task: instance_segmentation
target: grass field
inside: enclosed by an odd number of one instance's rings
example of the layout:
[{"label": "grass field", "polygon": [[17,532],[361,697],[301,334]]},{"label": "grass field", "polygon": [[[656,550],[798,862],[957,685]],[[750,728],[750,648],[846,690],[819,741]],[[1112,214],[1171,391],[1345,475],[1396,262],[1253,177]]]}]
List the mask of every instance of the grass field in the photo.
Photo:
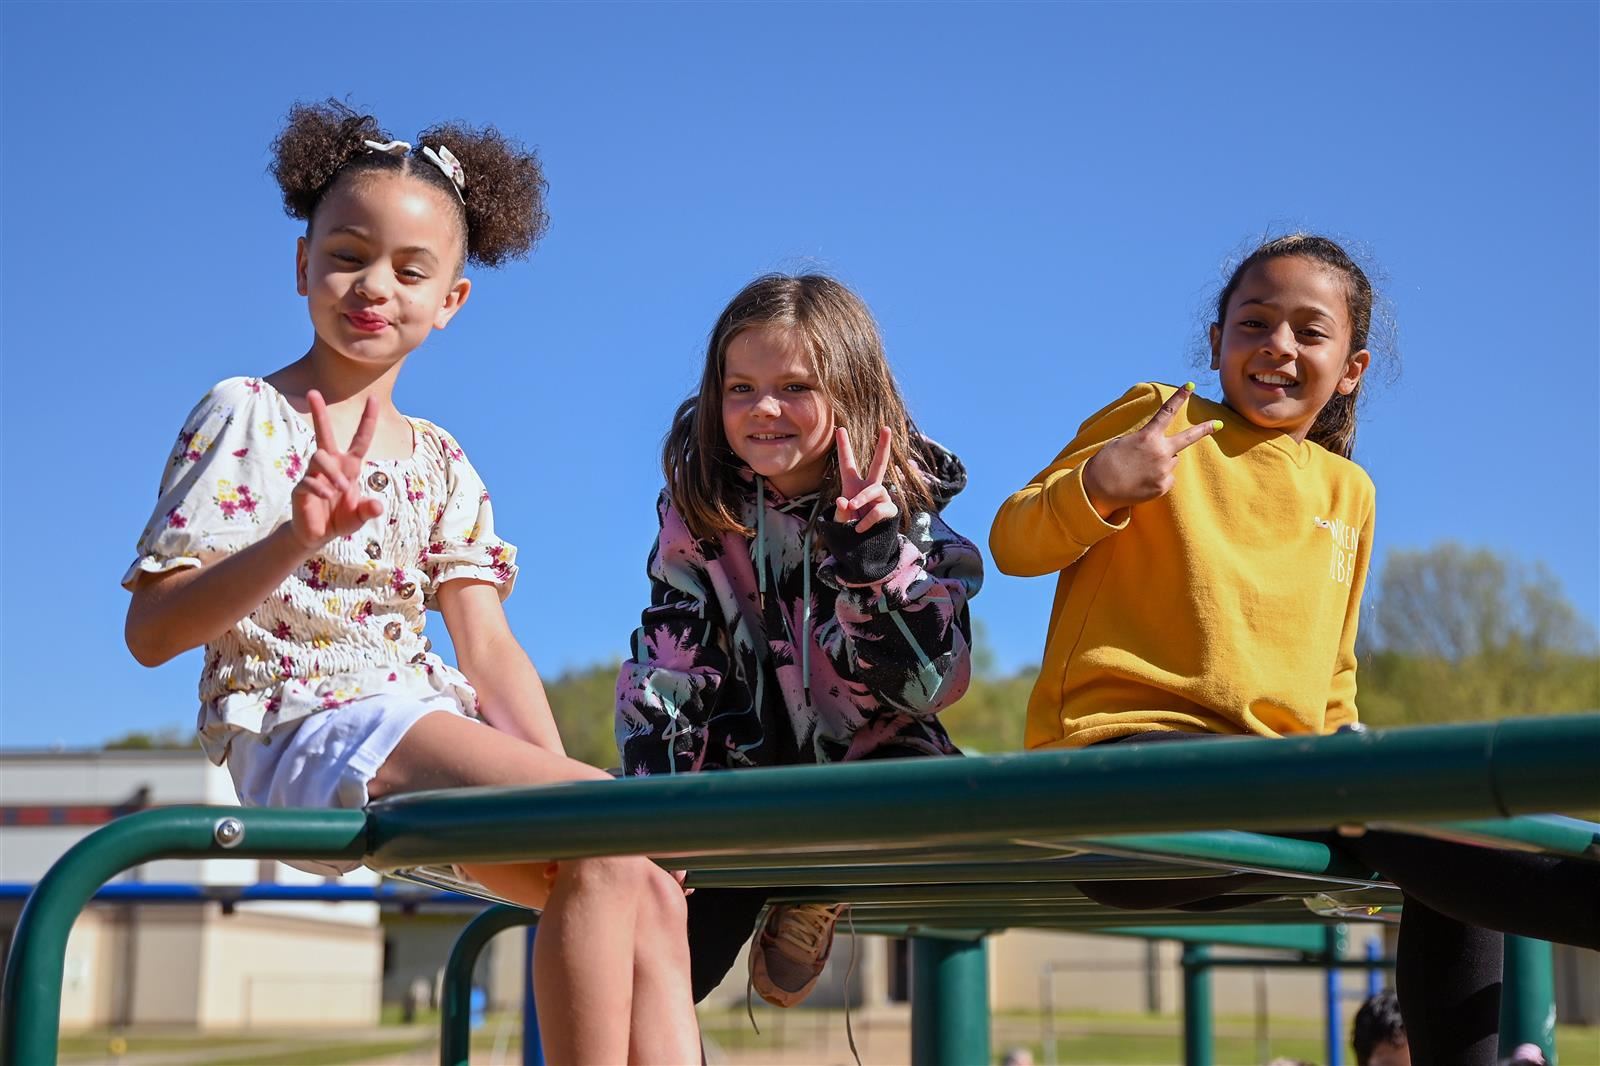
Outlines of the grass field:
[{"label": "grass field", "polygon": [[[271,1032],[216,1035],[170,1030],[96,1031],[66,1035],[61,1042],[61,1062],[67,1066],[379,1066],[437,1062],[437,1016],[427,1016],[410,1025],[392,1024],[351,1032]],[[1053,1062],[1078,1066],[1172,1066],[1182,1059],[1179,1020],[1172,1015],[1057,1013],[1052,1057],[1048,1054],[1041,1016],[1028,1012],[1001,1012],[994,1016],[992,1045],[996,1059],[1013,1047],[1028,1047],[1040,1065]],[[776,1011],[763,1007],[756,1013],[763,1032],[756,1034],[742,1011],[707,1011],[701,1014],[711,1062],[738,1066],[815,1063],[851,1064],[842,1012],[817,1010]],[[1269,1018],[1265,1042],[1258,1037],[1253,1018],[1220,1016],[1215,1022],[1217,1066],[1260,1066],[1276,1055],[1324,1063],[1320,1021],[1300,1018]],[[909,1027],[905,1010],[857,1012],[852,1022],[864,1063],[884,1066],[909,1060]],[[493,1014],[473,1037],[475,1064],[520,1062],[520,1022],[515,1014]],[[1564,1026],[1557,1031],[1560,1066],[1600,1066],[1600,1029]],[[125,1055],[116,1058],[108,1050],[116,1035],[126,1041]],[[1354,1061],[1347,1047],[1344,1061]]]}]

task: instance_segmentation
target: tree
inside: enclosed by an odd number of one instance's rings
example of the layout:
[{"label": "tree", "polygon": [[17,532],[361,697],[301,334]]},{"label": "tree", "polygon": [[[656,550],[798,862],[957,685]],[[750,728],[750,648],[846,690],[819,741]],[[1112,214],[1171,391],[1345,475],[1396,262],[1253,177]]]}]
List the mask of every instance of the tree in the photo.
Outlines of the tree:
[{"label": "tree", "polygon": [[621,762],[614,736],[615,689],[620,663],[614,661],[565,671],[551,681],[546,681],[546,690],[566,752],[572,758],[603,768],[620,766]]},{"label": "tree", "polygon": [[1363,634],[1358,701],[1364,720],[1378,725],[1495,718],[1526,714],[1572,712],[1600,707],[1600,662],[1594,630],[1563,595],[1556,580],[1543,565],[1529,567],[1491,552],[1446,542],[1429,549],[1391,552],[1379,577],[1371,627]]}]

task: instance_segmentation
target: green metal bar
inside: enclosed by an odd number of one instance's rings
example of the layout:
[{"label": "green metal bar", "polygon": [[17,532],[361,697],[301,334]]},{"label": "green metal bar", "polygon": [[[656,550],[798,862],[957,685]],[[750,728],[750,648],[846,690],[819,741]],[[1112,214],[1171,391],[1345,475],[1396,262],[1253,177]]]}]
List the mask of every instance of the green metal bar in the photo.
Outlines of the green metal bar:
[{"label": "green metal bar", "polygon": [[[1033,900],[1084,900],[1084,894],[1073,881],[1006,881],[977,883],[927,883],[923,882],[817,886],[775,890],[769,898],[781,902],[848,902],[853,903],[1000,900],[1022,902]],[[1341,884],[1310,883],[1285,878],[1267,880],[1248,888],[1250,894],[1312,894],[1343,889]]]},{"label": "green metal bar", "polygon": [[172,807],[143,811],[122,817],[80,840],[55,863],[34,888],[18,920],[0,994],[0,1063],[35,1064],[55,1062],[57,1056],[61,992],[66,942],[76,918],[95,891],[121,871],[160,858],[251,857],[326,859],[361,859],[366,847],[366,818],[361,811],[295,811],[222,807]]},{"label": "green metal bar", "polygon": [[1541,1047],[1550,1066],[1556,1066],[1555,1026],[1556,1022],[1553,969],[1553,951],[1549,942],[1507,934],[1505,942],[1499,1053],[1507,1057],[1518,1044],[1533,1043]]},{"label": "green metal bar", "polygon": [[1202,944],[1189,944],[1184,947],[1181,961],[1183,978],[1183,1032],[1184,1066],[1213,1066],[1214,1058],[1212,987],[1210,971],[1210,948]]},{"label": "green metal bar", "polygon": [[[604,855],[739,852],[759,837],[775,848],[865,846],[890,838],[906,846],[930,846],[1007,838],[1020,840],[1196,829],[1290,830],[1383,819],[1435,821],[1512,815],[1600,804],[1600,785],[1589,754],[1600,747],[1600,713],[1276,740],[1256,739],[1209,745],[1130,745],[944,760],[928,759],[769,769],[760,774],[687,774],[507,790],[464,789],[394,797],[371,806],[375,866],[577,858]],[[792,795],[805,794],[810,818],[792,819]],[[942,805],[939,819],[925,817],[930,802]]]},{"label": "green metal bar", "polygon": [[[907,846],[859,844],[849,847],[794,847],[776,843],[769,849],[755,855],[737,851],[710,853],[681,852],[663,865],[697,872],[796,867],[809,869],[814,866],[836,867],[883,863],[907,863],[926,862],[933,856],[926,844]],[[940,846],[936,853],[943,862],[1000,862],[1014,860],[1038,860],[1062,855],[1062,848],[1044,844],[1006,841],[1002,842],[976,842]]]},{"label": "green metal bar", "polygon": [[733,887],[787,885],[795,887],[939,883],[947,884],[994,881],[1027,882],[1066,882],[1158,878],[1190,878],[1208,876],[1209,872],[1190,865],[1166,864],[1139,858],[1129,859],[1091,855],[1066,855],[1054,858],[1019,859],[1005,862],[973,862],[947,861],[910,864],[879,862],[866,865],[733,868],[704,872],[694,866],[688,882],[691,887]]},{"label": "green metal bar", "polygon": [[1282,873],[1295,872],[1361,885],[1373,882],[1376,876],[1325,843],[1247,832],[1220,830],[1208,832],[1147,834],[1083,838],[1074,842],[1087,849],[1110,855],[1145,856],[1172,861],[1190,861],[1221,870]]},{"label": "green metal bar", "polygon": [[[444,970],[441,1007],[440,1054],[441,1066],[467,1066],[470,1058],[470,1024],[472,975],[483,947],[498,933],[513,927],[537,924],[539,912],[508,905],[497,905],[484,910],[464,927],[453,945]],[[525,963],[531,967],[531,957]]]},{"label": "green metal bar", "polygon": [[1390,828],[1403,832],[1469,842],[1495,847],[1540,851],[1600,861],[1600,825],[1560,815],[1543,815],[1508,819],[1486,819],[1427,824],[1406,823],[1392,824],[1382,822],[1374,823],[1374,828]]},{"label": "green metal bar", "polygon": [[990,1063],[990,1021],[987,941],[964,942],[949,939],[914,937],[910,947],[912,1010],[912,1063],[916,1066],[970,1066]]},{"label": "green metal bar", "polygon": [[1122,926],[1102,930],[1104,934],[1150,939],[1165,939],[1183,942],[1240,947],[1267,948],[1313,954],[1323,951],[1325,946],[1324,926],[1317,922],[1296,925],[1260,926],[1195,925],[1191,926]]}]

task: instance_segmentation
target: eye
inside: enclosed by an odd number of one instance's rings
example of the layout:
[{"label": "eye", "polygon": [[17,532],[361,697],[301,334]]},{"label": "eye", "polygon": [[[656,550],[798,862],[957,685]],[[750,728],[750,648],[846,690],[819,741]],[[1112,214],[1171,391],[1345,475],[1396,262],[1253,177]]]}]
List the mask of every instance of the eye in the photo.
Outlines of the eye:
[{"label": "eye", "polygon": [[809,384],[797,382],[786,384],[785,391],[800,393],[812,391],[813,387]]},{"label": "eye", "polygon": [[347,251],[334,251],[330,253],[330,257],[342,263],[360,263],[359,257]]},{"label": "eye", "polygon": [[399,273],[401,277],[411,280],[418,281],[426,280],[429,276],[424,272],[414,268],[406,268]]},{"label": "eye", "polygon": [[1303,335],[1315,339],[1327,339],[1327,335],[1319,329],[1313,327],[1309,327],[1299,331]]},{"label": "eye", "polygon": [[748,384],[740,383],[735,383],[728,386],[727,390],[732,393],[746,393],[752,390]]}]

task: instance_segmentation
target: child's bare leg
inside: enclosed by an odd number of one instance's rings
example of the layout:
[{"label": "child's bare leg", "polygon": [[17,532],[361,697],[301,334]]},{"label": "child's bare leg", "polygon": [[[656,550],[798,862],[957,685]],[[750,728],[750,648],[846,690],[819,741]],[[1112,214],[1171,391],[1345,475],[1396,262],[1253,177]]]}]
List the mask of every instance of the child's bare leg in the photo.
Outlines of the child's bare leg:
[{"label": "child's bare leg", "polygon": [[[627,1061],[631,1029],[642,1021],[634,1016],[633,958],[638,906],[645,884],[642,876],[647,859],[604,859],[562,864],[535,939],[534,978],[537,1001],[559,1007],[540,1011],[541,1042],[551,1062],[613,1066]],[[644,1018],[644,1025],[659,1021]]]},{"label": "child's bare leg", "polygon": [[[536,989],[545,1002],[562,1005],[541,1018],[542,1041],[552,1062],[620,1063],[632,1055],[628,1033],[617,1023],[625,1017],[647,1045],[649,1061],[699,1061],[699,1045],[690,996],[685,913],[681,891],[671,877],[644,858],[611,858],[562,862],[541,920],[534,961]],[[368,786],[371,798],[433,788],[479,786],[526,786],[573,780],[607,780],[604,772],[448,713],[429,714],[412,727]],[[511,898],[543,897],[545,863],[468,866],[484,885]],[[636,996],[633,985],[642,978],[644,996]]]},{"label": "child's bare leg", "polygon": [[682,888],[673,876],[657,868],[648,873],[646,891],[641,895],[636,921],[633,962],[634,992],[628,1062],[635,1065],[697,1063],[701,1058],[699,1030],[693,1004],[687,936],[687,908]]},{"label": "child's bare leg", "polygon": [[[426,715],[410,728],[368,786],[369,798],[440,788],[480,786],[525,786],[574,780],[609,779],[603,771],[501,733],[452,713],[439,712]],[[497,894],[529,906],[543,907],[550,888],[545,876],[544,862],[525,864],[463,865],[466,873]]]}]

